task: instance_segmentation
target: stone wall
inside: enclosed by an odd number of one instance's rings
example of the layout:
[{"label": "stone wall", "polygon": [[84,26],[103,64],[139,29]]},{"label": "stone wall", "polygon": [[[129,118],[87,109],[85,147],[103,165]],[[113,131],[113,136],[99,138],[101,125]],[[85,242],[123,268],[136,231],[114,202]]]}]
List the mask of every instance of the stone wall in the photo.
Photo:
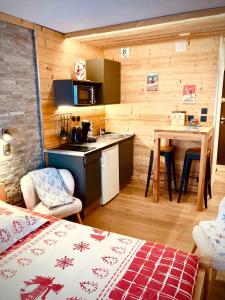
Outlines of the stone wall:
[{"label": "stone wall", "polygon": [[23,204],[20,188],[20,178],[29,171],[43,166],[41,135],[41,131],[39,113],[38,92],[37,85],[37,71],[33,30],[27,29],[0,21],[0,129],[9,128],[13,135],[13,139],[11,147],[12,151],[10,156],[3,156],[3,143],[0,139],[0,182],[4,183],[9,202],[15,204]]}]

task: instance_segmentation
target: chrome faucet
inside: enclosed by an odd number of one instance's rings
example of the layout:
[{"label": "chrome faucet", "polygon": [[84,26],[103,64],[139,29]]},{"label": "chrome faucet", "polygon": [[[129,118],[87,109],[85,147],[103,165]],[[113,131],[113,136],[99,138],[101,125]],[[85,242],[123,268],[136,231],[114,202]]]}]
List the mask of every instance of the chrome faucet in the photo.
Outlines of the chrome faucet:
[{"label": "chrome faucet", "polygon": [[105,120],[103,121],[108,120],[110,119],[108,118],[104,117],[106,118],[101,118],[99,121],[100,135],[100,137],[103,137],[105,132],[106,131],[102,129],[101,125],[101,121]]}]

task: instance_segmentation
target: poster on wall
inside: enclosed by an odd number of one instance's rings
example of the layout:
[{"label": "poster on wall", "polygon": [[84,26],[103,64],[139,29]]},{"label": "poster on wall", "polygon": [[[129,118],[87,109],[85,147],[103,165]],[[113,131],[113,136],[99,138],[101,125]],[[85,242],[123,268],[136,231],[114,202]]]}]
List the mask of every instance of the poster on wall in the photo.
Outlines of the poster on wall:
[{"label": "poster on wall", "polygon": [[121,58],[128,58],[129,56],[129,48],[121,48]]},{"label": "poster on wall", "polygon": [[155,72],[149,72],[151,73],[147,73],[147,91],[158,91],[159,83],[159,73]]},{"label": "poster on wall", "polygon": [[183,90],[183,103],[190,104],[192,104],[196,102],[195,97],[196,99],[196,85],[184,85]]}]

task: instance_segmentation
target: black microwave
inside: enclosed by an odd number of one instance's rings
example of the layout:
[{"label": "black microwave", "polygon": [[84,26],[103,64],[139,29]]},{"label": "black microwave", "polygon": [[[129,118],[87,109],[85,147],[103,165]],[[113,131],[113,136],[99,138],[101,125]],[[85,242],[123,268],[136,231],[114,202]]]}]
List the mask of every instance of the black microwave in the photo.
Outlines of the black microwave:
[{"label": "black microwave", "polygon": [[74,92],[74,105],[92,105],[96,103],[95,98],[95,93],[94,86],[76,85],[73,86]]}]

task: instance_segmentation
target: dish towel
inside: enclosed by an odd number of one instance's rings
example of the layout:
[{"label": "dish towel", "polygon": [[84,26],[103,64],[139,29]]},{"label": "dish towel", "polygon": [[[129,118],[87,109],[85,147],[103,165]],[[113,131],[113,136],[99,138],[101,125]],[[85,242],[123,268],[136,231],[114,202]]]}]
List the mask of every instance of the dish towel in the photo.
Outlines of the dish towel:
[{"label": "dish towel", "polygon": [[75,198],[71,195],[70,195],[68,190],[64,182],[62,177],[59,172],[56,168],[44,168],[42,169],[36,170],[29,172],[29,176],[30,175],[36,191],[42,203],[50,209],[59,206],[67,204],[72,203]]}]

